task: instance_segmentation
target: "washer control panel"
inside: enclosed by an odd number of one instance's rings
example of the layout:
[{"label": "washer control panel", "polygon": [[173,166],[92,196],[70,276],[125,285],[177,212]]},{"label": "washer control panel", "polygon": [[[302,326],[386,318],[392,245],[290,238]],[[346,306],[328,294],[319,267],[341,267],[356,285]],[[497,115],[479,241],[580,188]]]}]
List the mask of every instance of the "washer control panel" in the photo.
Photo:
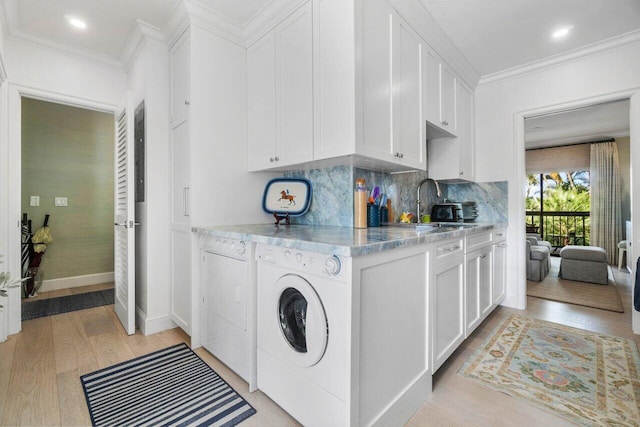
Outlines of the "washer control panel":
[{"label": "washer control panel", "polygon": [[347,266],[352,260],[348,257],[344,257],[288,248],[258,244],[256,250],[256,260],[289,268],[294,271],[302,271],[321,276],[342,279],[346,277]]},{"label": "washer control panel", "polygon": [[203,245],[206,251],[241,259],[246,259],[250,258],[249,249],[250,242],[248,243],[242,240],[237,240],[228,238],[211,236],[206,238]]}]

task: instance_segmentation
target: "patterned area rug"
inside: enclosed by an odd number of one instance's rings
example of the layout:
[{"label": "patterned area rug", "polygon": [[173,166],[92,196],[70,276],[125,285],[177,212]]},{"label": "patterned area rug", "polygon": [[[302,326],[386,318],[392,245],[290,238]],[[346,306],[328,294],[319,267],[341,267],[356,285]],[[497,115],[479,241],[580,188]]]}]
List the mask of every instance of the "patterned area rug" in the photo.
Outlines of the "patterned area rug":
[{"label": "patterned area rug", "polygon": [[255,409],[245,400],[196,354],[183,343],[106,368],[80,377],[84,390],[93,426],[234,426],[256,413]]},{"label": "patterned area rug", "polygon": [[591,332],[513,314],[504,320],[459,371],[461,375],[476,379],[497,390],[525,400],[575,423],[587,426],[599,425],[640,426],[640,357],[635,342],[623,338]]}]

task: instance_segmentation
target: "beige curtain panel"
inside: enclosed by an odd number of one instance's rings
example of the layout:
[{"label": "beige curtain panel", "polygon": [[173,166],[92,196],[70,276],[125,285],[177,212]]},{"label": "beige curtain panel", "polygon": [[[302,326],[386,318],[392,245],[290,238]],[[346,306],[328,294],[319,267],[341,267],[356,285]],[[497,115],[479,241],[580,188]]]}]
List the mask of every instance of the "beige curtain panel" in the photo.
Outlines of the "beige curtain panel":
[{"label": "beige curtain panel", "polygon": [[616,260],[617,243],[622,239],[623,224],[622,224],[618,149],[615,142],[591,144],[590,151],[591,218],[590,245],[604,248],[607,254],[609,265]]}]

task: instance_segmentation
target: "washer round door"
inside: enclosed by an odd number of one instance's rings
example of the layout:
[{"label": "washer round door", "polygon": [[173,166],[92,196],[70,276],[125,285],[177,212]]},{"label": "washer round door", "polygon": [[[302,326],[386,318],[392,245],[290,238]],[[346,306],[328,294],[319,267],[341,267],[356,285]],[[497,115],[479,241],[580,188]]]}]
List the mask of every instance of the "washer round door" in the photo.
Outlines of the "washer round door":
[{"label": "washer round door", "polygon": [[302,277],[295,275],[286,275],[277,280],[276,287],[277,325],[286,346],[284,353],[289,361],[301,367],[309,367],[318,363],[322,358],[326,350],[328,338],[328,324],[322,302],[312,285]]}]

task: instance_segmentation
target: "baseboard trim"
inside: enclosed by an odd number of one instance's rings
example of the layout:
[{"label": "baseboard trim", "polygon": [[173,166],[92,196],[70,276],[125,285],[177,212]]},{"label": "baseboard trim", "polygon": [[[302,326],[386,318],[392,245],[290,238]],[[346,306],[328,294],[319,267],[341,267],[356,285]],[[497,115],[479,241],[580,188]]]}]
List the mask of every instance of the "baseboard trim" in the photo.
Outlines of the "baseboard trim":
[{"label": "baseboard trim", "polygon": [[114,282],[114,272],[107,272],[105,273],[100,273],[88,275],[46,280],[44,280],[41,287],[37,292],[44,292],[70,288],[92,285],[105,283]]},{"label": "baseboard trim", "polygon": [[136,324],[144,336],[150,335],[167,330],[175,328],[178,326],[170,319],[168,315],[149,319],[146,316],[137,306],[136,308]]}]

